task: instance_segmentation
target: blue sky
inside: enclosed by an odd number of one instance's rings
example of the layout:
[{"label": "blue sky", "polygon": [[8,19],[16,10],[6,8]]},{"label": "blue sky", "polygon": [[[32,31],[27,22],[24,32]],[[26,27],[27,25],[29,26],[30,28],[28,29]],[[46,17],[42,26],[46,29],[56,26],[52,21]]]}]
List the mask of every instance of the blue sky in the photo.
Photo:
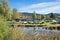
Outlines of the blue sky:
[{"label": "blue sky", "polygon": [[33,13],[31,12],[36,11],[36,13],[42,14],[46,14],[51,12],[55,13],[53,12],[60,13],[60,0],[8,0],[8,1],[10,5],[11,9],[16,8],[17,8],[19,12],[28,12]]}]

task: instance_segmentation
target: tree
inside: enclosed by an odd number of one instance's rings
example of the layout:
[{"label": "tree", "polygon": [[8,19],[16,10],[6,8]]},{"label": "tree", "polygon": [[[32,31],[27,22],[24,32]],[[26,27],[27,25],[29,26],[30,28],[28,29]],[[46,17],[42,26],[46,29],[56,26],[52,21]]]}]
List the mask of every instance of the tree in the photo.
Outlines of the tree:
[{"label": "tree", "polygon": [[8,1],[9,0],[1,0],[0,5],[0,13],[8,19],[11,20],[12,14],[12,12],[9,6]]},{"label": "tree", "polygon": [[51,19],[55,19],[56,17],[57,16],[53,13],[50,13],[50,17]]},{"label": "tree", "polygon": [[14,21],[15,19],[19,19],[19,14],[16,8],[14,8],[13,11],[13,17]]},{"label": "tree", "polygon": [[36,20],[37,18],[36,12],[34,10],[32,17],[33,15],[33,20]]},{"label": "tree", "polygon": [[50,20],[50,17],[48,16],[46,16],[46,20]]},{"label": "tree", "polygon": [[44,20],[45,18],[45,17],[42,13],[40,16],[40,20]]},{"label": "tree", "polygon": [[7,14],[6,15],[6,16],[8,20],[12,20],[12,15],[13,15],[11,10],[9,10]]},{"label": "tree", "polygon": [[4,14],[5,17],[8,12],[9,8],[7,0],[2,0],[2,4],[5,11]]},{"label": "tree", "polygon": [[0,2],[0,14],[3,15],[4,15],[5,10],[4,9],[2,4]]}]

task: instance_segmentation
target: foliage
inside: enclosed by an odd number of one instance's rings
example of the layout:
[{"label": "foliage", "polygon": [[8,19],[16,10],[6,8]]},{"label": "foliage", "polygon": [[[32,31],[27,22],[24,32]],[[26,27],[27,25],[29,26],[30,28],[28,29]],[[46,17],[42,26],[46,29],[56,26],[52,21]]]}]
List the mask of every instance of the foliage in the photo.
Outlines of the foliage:
[{"label": "foliage", "polygon": [[8,2],[8,0],[1,0],[0,5],[0,13],[6,17],[7,19],[11,20],[12,16],[12,11],[10,9]]},{"label": "foliage", "polygon": [[13,11],[13,17],[11,18],[15,19],[19,19],[19,14],[16,8],[14,8]]},{"label": "foliage", "polygon": [[45,15],[41,14],[40,16],[40,20],[43,20],[45,17]]},{"label": "foliage", "polygon": [[55,19],[56,17],[56,15],[52,13],[50,13],[50,17],[51,19]]},{"label": "foliage", "polygon": [[48,16],[46,16],[46,20],[50,20],[50,17]]},{"label": "foliage", "polygon": [[37,14],[36,16],[35,10],[33,14],[32,17],[33,15],[33,20],[36,20],[37,18]]},{"label": "foliage", "polygon": [[8,24],[0,14],[0,40],[3,40],[4,37],[7,36],[8,32]]},{"label": "foliage", "polygon": [[2,16],[4,12],[5,12],[2,4],[0,4],[0,13]]}]

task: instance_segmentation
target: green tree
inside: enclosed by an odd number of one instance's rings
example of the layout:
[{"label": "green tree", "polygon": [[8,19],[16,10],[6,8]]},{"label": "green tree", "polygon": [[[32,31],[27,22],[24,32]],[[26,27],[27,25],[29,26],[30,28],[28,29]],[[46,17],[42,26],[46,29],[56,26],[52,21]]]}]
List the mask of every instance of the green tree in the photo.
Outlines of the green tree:
[{"label": "green tree", "polygon": [[2,4],[4,9],[2,10],[5,10],[4,15],[5,17],[6,15],[7,14],[9,9],[8,2],[7,0],[2,0]]},{"label": "green tree", "polygon": [[50,20],[50,17],[48,16],[46,16],[46,20]]},{"label": "green tree", "polygon": [[33,15],[33,20],[36,20],[37,18],[36,12],[34,10],[32,17]]},{"label": "green tree", "polygon": [[11,20],[12,14],[12,12],[9,6],[8,1],[9,0],[1,0],[0,5],[0,13],[6,17],[7,19]]},{"label": "green tree", "polygon": [[0,14],[3,15],[5,11],[2,4],[0,2]]},{"label": "green tree", "polygon": [[12,14],[13,16],[12,10],[9,10],[7,14],[6,15],[6,16],[8,20],[12,20]]},{"label": "green tree", "polygon": [[56,15],[54,13],[50,13],[50,18],[52,19],[56,19]]},{"label": "green tree", "polygon": [[40,20],[44,20],[45,19],[45,15],[41,14],[40,16]]},{"label": "green tree", "polygon": [[19,14],[16,8],[14,8],[13,11],[13,19],[19,19]]}]

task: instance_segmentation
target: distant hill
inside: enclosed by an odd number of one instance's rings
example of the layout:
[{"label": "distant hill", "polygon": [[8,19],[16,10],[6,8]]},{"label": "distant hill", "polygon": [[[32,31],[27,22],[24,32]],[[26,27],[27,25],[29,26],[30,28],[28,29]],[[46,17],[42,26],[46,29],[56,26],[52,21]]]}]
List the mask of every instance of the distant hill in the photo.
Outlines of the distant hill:
[{"label": "distant hill", "polygon": [[[60,13],[53,13],[57,16],[60,16]],[[46,14],[46,16],[49,16],[51,14]]]},{"label": "distant hill", "polygon": [[[33,13],[21,12],[20,14],[27,16],[32,16],[33,14]],[[35,14],[38,16],[40,16],[40,14]]]},{"label": "distant hill", "polygon": [[55,13],[55,15],[60,16],[60,13]]},{"label": "distant hill", "polygon": [[[32,16],[33,13],[21,12],[19,13],[26,16]],[[53,13],[57,16],[60,16],[60,13]],[[49,16],[51,14],[46,14],[44,15]],[[37,16],[40,16],[40,14],[37,14]]]}]

